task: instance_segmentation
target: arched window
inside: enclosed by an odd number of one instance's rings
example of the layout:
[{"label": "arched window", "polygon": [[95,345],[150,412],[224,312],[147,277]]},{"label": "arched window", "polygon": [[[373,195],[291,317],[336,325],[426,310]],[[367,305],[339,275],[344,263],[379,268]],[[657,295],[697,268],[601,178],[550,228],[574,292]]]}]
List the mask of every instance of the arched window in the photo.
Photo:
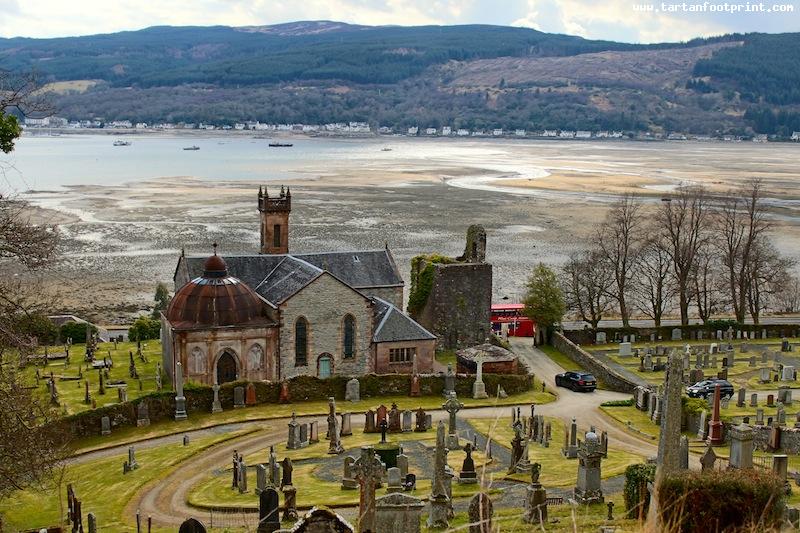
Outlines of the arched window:
[{"label": "arched window", "polygon": [[343,323],[343,357],[348,358],[353,357],[355,353],[355,318],[349,314],[345,316]]},{"label": "arched window", "polygon": [[308,324],[306,319],[300,316],[295,323],[295,350],[296,366],[303,366],[307,365],[308,347]]}]

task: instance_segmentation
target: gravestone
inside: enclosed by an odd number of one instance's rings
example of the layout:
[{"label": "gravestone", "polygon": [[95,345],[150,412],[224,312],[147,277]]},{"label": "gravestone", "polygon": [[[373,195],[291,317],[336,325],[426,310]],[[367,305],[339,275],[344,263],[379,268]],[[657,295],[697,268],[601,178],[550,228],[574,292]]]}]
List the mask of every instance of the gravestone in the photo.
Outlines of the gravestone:
[{"label": "gravestone", "polygon": [[351,413],[341,413],[340,416],[341,427],[340,432],[340,436],[352,436],[351,419]]},{"label": "gravestone", "polygon": [[244,387],[238,386],[234,388],[234,408],[243,408],[245,405],[245,394]]},{"label": "gravestone", "polygon": [[246,395],[245,404],[248,406],[252,406],[256,405],[257,401],[256,391],[254,384],[251,382],[247,384],[246,391]]},{"label": "gravestone", "polygon": [[[567,427],[565,423],[565,444],[562,450],[562,455],[569,459],[574,459],[578,457],[577,434],[577,425],[576,420],[573,416],[571,424]],[[655,397],[654,393],[651,398]]]},{"label": "gravestone", "polygon": [[689,443],[687,435],[681,435],[680,441],[679,462],[679,468],[683,470],[689,470]]},{"label": "gravestone", "polygon": [[745,406],[746,396],[746,389],[742,387],[738,389],[737,394],[737,407],[743,407]]},{"label": "gravestone", "polygon": [[317,420],[309,422],[309,437],[308,435],[309,444],[314,444],[319,442],[319,424]]},{"label": "gravestone", "polygon": [[473,448],[471,443],[467,443],[464,449],[466,456],[462,464],[461,470],[457,481],[462,484],[472,484],[477,483],[477,474],[472,456]]},{"label": "gravestone", "polygon": [[630,342],[624,342],[620,344],[619,349],[619,356],[624,357],[628,357],[632,355],[632,347]]},{"label": "gravestone", "polygon": [[795,381],[795,367],[790,365],[783,366],[781,377],[781,381]]},{"label": "gravestone", "polygon": [[707,411],[703,410],[700,414],[700,420],[699,418],[697,437],[700,440],[705,440],[707,435]]},{"label": "gravestone", "polygon": [[607,343],[607,339],[606,332],[602,331],[598,331],[597,333],[596,331],[596,338],[595,343],[599,345],[605,344]]},{"label": "gravestone", "polygon": [[757,407],[758,403],[758,394],[756,393],[752,393],[750,397],[750,401],[749,406],[752,407]]},{"label": "gravestone", "polygon": [[459,448],[457,429],[457,413],[464,406],[458,400],[455,392],[451,392],[446,402],[441,406],[448,414],[448,430],[447,447],[451,450]]},{"label": "gravestone", "polygon": [[376,425],[375,416],[375,412],[370,409],[365,414],[365,420],[364,433],[373,433],[377,432]]},{"label": "gravestone", "polygon": [[259,521],[257,531],[259,533],[271,533],[276,531],[281,528],[279,509],[279,496],[277,491],[270,486],[259,495]]},{"label": "gravestone", "polygon": [[198,519],[190,518],[181,523],[179,529],[179,533],[206,533],[206,528]]},{"label": "gravestone", "polygon": [[136,461],[135,454],[135,450],[134,446],[128,446],[128,465],[130,470],[133,470],[139,468],[138,462]]},{"label": "gravestone", "polygon": [[758,425],[764,425],[764,410],[763,408],[760,408],[756,409],[756,419],[755,424]]},{"label": "gravestone", "polygon": [[754,355],[749,357],[749,361],[748,366],[752,368],[756,367],[757,363],[756,358]]},{"label": "gravestone", "polygon": [[390,433],[398,433],[402,431],[401,413],[396,403],[393,403],[388,413],[388,429]]},{"label": "gravestone", "polygon": [[413,413],[409,410],[405,410],[402,414],[402,432],[406,433],[412,431],[412,423]]},{"label": "gravestone", "polygon": [[341,489],[352,490],[358,488],[358,482],[354,479],[352,471],[352,466],[355,460],[352,456],[348,456],[344,458],[343,465],[343,472],[341,484]]},{"label": "gravestone", "polygon": [[346,386],[345,401],[357,402],[360,401],[360,384],[358,379],[352,378],[347,382]]},{"label": "gravestone", "polygon": [[455,375],[452,367],[452,363],[448,363],[447,371],[444,375],[444,387],[443,394],[445,398],[449,397],[450,393],[455,392]]},{"label": "gravestone", "polygon": [[288,424],[288,430],[287,449],[298,449],[303,447],[300,432],[300,425],[297,421],[295,413],[293,411],[292,417]]},{"label": "gravestone", "polygon": [[368,531],[377,533],[376,524],[375,494],[376,486],[380,481],[383,475],[384,465],[378,458],[372,446],[361,446],[361,456],[355,461],[352,467],[352,471],[360,486],[359,521],[359,531],[364,532]]},{"label": "gravestone", "polygon": [[301,447],[306,447],[309,443],[309,432],[307,423],[301,423],[299,427],[300,429],[300,443]]},{"label": "gravestone", "polygon": [[96,516],[91,512],[90,511],[87,515],[88,533],[97,533],[97,523]]},{"label": "gravestone", "polygon": [[214,413],[218,413],[223,411],[219,397],[219,389],[220,389],[219,385],[216,381],[212,387],[213,395],[212,407],[211,412]]},{"label": "gravestone", "polygon": [[398,456],[397,454],[396,462],[397,468],[401,469],[400,470],[401,476],[404,480],[408,473],[408,455],[404,454],[402,446],[400,446]]},{"label": "gravestone", "polygon": [[262,464],[258,464],[256,467],[256,472],[257,476],[256,483],[256,487],[255,491],[256,495],[260,495],[267,487],[267,469],[266,465]]},{"label": "gravestone", "polygon": [[531,471],[531,483],[527,486],[526,497],[524,507],[523,521],[527,523],[539,524],[543,528],[545,523],[547,523],[547,502],[546,491],[542,486],[539,480],[541,472],[541,463],[533,463]]},{"label": "gravestone", "polygon": [[387,469],[387,493],[391,493],[402,492],[402,478],[400,469],[396,467],[392,467]]},{"label": "gravestone", "polygon": [[428,528],[449,528],[449,511],[450,499],[447,488],[447,449],[445,445],[445,427],[443,421],[439,421],[437,426],[436,445],[434,454],[433,477],[431,485],[431,494],[429,498],[430,508],[429,516],[427,522]]},{"label": "gravestone", "polygon": [[468,510],[469,529],[469,533],[491,533],[494,531],[492,526],[493,506],[489,495],[483,492],[478,492],[471,498]]},{"label": "gravestone", "polygon": [[580,446],[578,452],[579,465],[576,485],[573,491],[573,497],[581,505],[597,503],[603,503],[604,499],[601,484],[601,471],[602,453],[598,436],[592,432],[588,432]]},{"label": "gravestone", "polygon": [[476,364],[476,376],[474,384],[473,382],[472,395],[473,399],[485,399],[489,397],[486,391],[485,383],[483,382],[482,373],[483,359],[479,357],[475,360]]},{"label": "gravestone", "polygon": [[731,468],[744,469],[753,467],[753,438],[754,440],[753,430],[750,426],[743,424],[730,428],[729,433],[731,442],[729,463]]},{"label": "gravestone", "polygon": [[388,410],[385,405],[380,405],[376,411],[376,428],[380,428],[381,423],[384,422],[388,423],[387,416]]},{"label": "gravestone", "polygon": [[144,400],[139,403],[137,410],[137,427],[145,427],[150,425],[149,412],[147,402]]},{"label": "gravestone", "polygon": [[415,414],[415,427],[414,432],[425,432],[428,428],[426,422],[426,413],[420,406]]},{"label": "gravestone", "polygon": [[101,418],[101,435],[105,436],[106,435],[110,435],[111,431],[110,419],[108,416],[104,416],[102,417]]},{"label": "gravestone", "polygon": [[248,493],[248,479],[247,466],[244,459],[244,455],[240,455],[239,458],[238,477],[239,475],[238,484],[239,494]]},{"label": "gravestone", "polygon": [[176,392],[175,401],[176,403],[174,420],[179,421],[185,420],[188,418],[186,410],[186,399],[184,395],[183,384],[183,377],[182,364],[177,361],[175,372]]},{"label": "gravestone", "polygon": [[425,508],[425,502],[413,496],[395,492],[376,499],[375,504],[375,517],[376,531],[382,533],[420,533],[421,515]]},{"label": "gravestone", "polygon": [[682,329],[678,328],[674,328],[672,331],[671,338],[672,341],[678,341],[682,340]]},{"label": "gravestone", "polygon": [[771,380],[770,373],[770,369],[768,368],[761,368],[760,371],[759,381],[762,383],[769,383]]}]

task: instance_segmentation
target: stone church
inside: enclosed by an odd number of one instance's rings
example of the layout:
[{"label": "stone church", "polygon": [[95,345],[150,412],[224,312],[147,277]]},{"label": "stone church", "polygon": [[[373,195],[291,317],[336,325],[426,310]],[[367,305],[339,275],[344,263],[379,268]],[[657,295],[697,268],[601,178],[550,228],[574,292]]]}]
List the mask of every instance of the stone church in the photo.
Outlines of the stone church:
[{"label": "stone church", "polygon": [[411,373],[414,365],[419,373],[432,372],[436,337],[401,311],[404,283],[389,249],[315,253],[289,253],[291,192],[282,188],[279,195],[271,196],[260,188],[258,195],[261,235],[260,254],[219,256],[215,247],[212,256],[180,256],[174,273],[175,295],[162,318],[163,366],[174,382],[175,363],[181,360],[185,379],[204,384],[222,383],[237,380],[262,380],[277,381],[303,375],[325,378],[334,375],[356,376],[365,374]]}]

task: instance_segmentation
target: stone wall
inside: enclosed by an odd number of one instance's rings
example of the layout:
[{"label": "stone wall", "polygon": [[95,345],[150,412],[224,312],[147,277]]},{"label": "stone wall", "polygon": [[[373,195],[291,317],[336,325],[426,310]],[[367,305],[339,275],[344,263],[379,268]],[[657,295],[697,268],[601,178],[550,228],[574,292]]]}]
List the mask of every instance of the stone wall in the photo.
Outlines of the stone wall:
[{"label": "stone wall", "polygon": [[[789,427],[782,427],[780,443],[782,453],[793,455],[800,454],[800,429]],[[768,451],[768,445],[771,429],[770,427],[765,425],[761,426],[753,425],[754,444],[754,448],[763,451]],[[727,430],[726,432],[726,441],[727,440]],[[726,429],[729,426],[726,423]]]},{"label": "stone wall", "polygon": [[[333,357],[332,370],[334,375],[362,375],[372,371],[370,363],[371,356],[370,345],[372,330],[372,303],[361,294],[339,281],[329,274],[325,273],[281,305],[282,324],[280,338],[281,379],[290,378],[301,375],[314,376],[318,375],[318,359],[323,354],[329,354]],[[302,315],[308,322],[308,340],[307,361],[305,365],[297,366],[295,354],[295,323]],[[344,358],[343,353],[344,318],[348,313],[356,319],[355,353],[352,357]]]},{"label": "stone wall", "polygon": [[[700,323],[686,326],[671,326],[635,328],[598,328],[597,332],[604,332],[608,343],[621,342],[624,336],[634,334],[638,341],[646,342],[652,339],[656,342],[660,340],[667,341],[671,340],[673,330],[681,330],[681,340],[706,340],[713,343],[716,338],[717,331],[727,332],[727,326],[718,329],[708,328]],[[773,324],[756,326],[750,324],[734,326],[734,340],[748,336],[753,339],[770,338],[797,337],[800,332],[800,327],[796,324]],[[585,345],[596,344],[596,332],[588,329],[570,330],[564,331],[564,335],[573,342]]]},{"label": "stone wall", "polygon": [[416,318],[417,322],[439,338],[438,347],[444,349],[457,349],[481,344],[489,337],[491,324],[492,276],[492,265],[485,263],[452,263],[448,264],[434,264],[433,283],[425,305]]},{"label": "stone wall", "polygon": [[428,340],[420,340],[397,342],[389,342],[377,343],[373,345],[375,354],[374,365],[374,371],[379,374],[411,374],[413,369],[413,362],[393,363],[389,361],[390,349],[414,347],[416,350],[417,373],[429,373],[433,372],[433,365],[436,343],[434,339]]},{"label": "stone wall", "polygon": [[612,390],[621,392],[632,393],[636,385],[614,369],[610,367],[593,356],[568,339],[561,332],[554,332],[551,339],[553,346],[587,371],[592,373],[598,379],[603,382]]}]

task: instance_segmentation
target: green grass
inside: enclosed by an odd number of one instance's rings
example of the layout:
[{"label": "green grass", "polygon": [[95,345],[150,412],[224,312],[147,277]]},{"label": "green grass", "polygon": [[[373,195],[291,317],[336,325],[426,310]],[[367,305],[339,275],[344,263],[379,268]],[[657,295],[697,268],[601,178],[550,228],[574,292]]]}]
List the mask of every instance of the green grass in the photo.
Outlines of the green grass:
[{"label": "green grass", "polygon": [[[566,504],[559,506],[548,506],[548,523],[545,530],[549,533],[598,531],[601,526],[616,526],[620,532],[640,531],[638,521],[620,519],[624,514],[624,501],[621,493],[606,498],[606,502],[612,501],[615,503],[614,512],[615,521],[607,521],[607,507],[605,503],[576,507],[574,511],[570,505]],[[506,508],[502,509],[495,508],[493,519],[493,526],[503,533],[529,533],[542,530],[537,526],[523,522],[521,509]],[[455,518],[450,521],[451,530],[462,531],[467,531],[469,522],[467,513],[456,513]],[[422,531],[426,532],[441,531],[427,528],[424,523],[427,515],[423,514]]]},{"label": "green grass", "polygon": [[[300,416],[325,416],[329,413],[327,400],[314,401],[285,404],[262,404],[243,409],[229,410],[217,414],[189,412],[189,419],[181,422],[166,420],[154,423],[147,428],[127,427],[113,430],[110,436],[94,436],[74,441],[70,446],[74,453],[82,453],[161,436],[179,433],[236,422],[266,420],[290,417],[293,412]],[[441,409],[444,399],[437,395],[414,398],[406,396],[389,396],[378,398],[364,398],[358,402],[338,402],[339,412],[352,412],[354,418],[360,416],[370,408],[374,409],[381,404],[388,406],[396,402],[401,410],[422,408],[426,410]],[[504,399],[492,398],[477,400],[466,397],[459,399],[467,408],[493,406],[497,405],[502,406],[532,403],[541,404],[553,402],[556,398],[551,392],[542,392],[540,383],[537,379],[534,384],[534,389],[521,394],[511,395]]]},{"label": "green grass", "polygon": [[446,367],[448,365],[452,365],[455,372],[457,364],[457,358],[454,350],[446,350],[444,351],[437,351],[435,354],[435,360]]},{"label": "green grass", "polygon": [[[60,409],[66,414],[73,414],[91,409],[91,405],[85,403],[85,380],[89,381],[91,396],[99,407],[118,403],[118,389],[106,387],[105,394],[99,394],[99,371],[93,370],[84,362],[85,344],[76,344],[70,348],[70,364],[65,367],[63,360],[55,360],[44,366],[38,366],[41,378],[47,378],[52,372],[56,378],[56,385],[59,396]],[[113,343],[99,343],[96,358],[111,357],[115,366],[109,370],[109,381],[126,380],[128,400],[156,391],[156,366],[162,359],[160,342],[155,340],[143,342],[143,352],[148,363],[143,362],[136,356],[136,343],[129,342],[119,343],[115,350]],[[35,375],[37,366],[29,365],[23,371],[24,380],[32,386],[36,383]],[[129,374],[130,350],[134,355],[134,360],[140,380],[130,378]],[[42,397],[49,400],[49,396],[46,379],[40,379],[38,390]],[[49,347],[49,354],[63,353],[63,347]],[[83,378],[79,380],[61,381],[60,377],[73,378],[78,376],[81,371]],[[171,383],[165,378],[162,382],[164,390],[171,390]],[[37,351],[44,354],[43,347]]]},{"label": "green grass", "polygon": [[[646,435],[656,438],[659,436],[659,427],[651,421],[647,413],[639,410],[635,406],[615,407],[600,406],[600,409],[606,414],[621,424],[625,429],[629,429],[628,423],[630,422],[632,426]],[[631,432],[636,436],[636,431]]]},{"label": "green grass", "polygon": [[[299,487],[297,507],[304,509],[321,505],[333,507],[358,505],[359,491],[342,489],[339,482],[329,482],[317,476],[318,464],[300,464],[295,465],[293,473],[293,485]],[[210,474],[199,483],[193,487],[188,496],[189,503],[200,508],[258,508],[252,493],[240,494],[230,487],[231,471],[227,469],[221,472]],[[287,450],[282,446],[277,451],[280,458],[289,457],[295,462],[310,459],[322,459],[332,457],[327,454],[328,442],[323,440],[318,443],[299,450]],[[349,455],[356,456],[358,448],[363,445],[376,443],[380,436],[373,434],[358,433],[342,439],[343,445],[350,451]],[[432,447],[435,443],[435,433],[430,431],[425,433],[411,433],[387,435],[387,441],[396,442],[421,441]],[[454,482],[452,486],[454,498],[470,496],[478,490],[477,485],[460,485]],[[426,473],[417,473],[421,476],[417,483],[417,490],[411,493],[417,497],[426,498],[430,492],[431,484],[430,479],[421,479]],[[464,453],[453,452],[448,455],[448,462],[455,472],[460,471]],[[252,465],[267,461],[267,451],[246,456],[245,463]],[[472,454],[479,473],[482,466],[487,462],[482,452],[477,451]],[[250,469],[248,485],[255,488],[255,471]],[[412,454],[409,471],[415,472],[414,458]],[[385,488],[378,490],[378,497],[386,493]],[[345,454],[338,457],[343,461]]]},{"label": "green grass", "polygon": [[[578,464],[577,460],[564,458],[561,454],[561,448],[563,444],[565,435],[563,422],[559,419],[547,417],[547,421],[551,422],[551,441],[548,449],[535,444],[529,447],[529,458],[531,462],[541,463],[542,467],[540,480],[545,487],[565,487],[574,486]],[[487,419],[470,419],[469,422],[480,434],[492,436],[492,440],[505,447],[510,449],[510,441],[515,436],[507,418],[501,418],[497,420]],[[643,457],[632,453],[615,449],[611,447],[608,452],[608,458],[602,461],[602,477],[606,478],[623,474],[628,465],[643,462]],[[529,474],[511,474],[508,478],[524,481],[529,481]],[[505,470],[500,471],[504,474]]]},{"label": "green grass", "polygon": [[583,368],[554,347],[549,345],[537,346],[544,353],[555,363],[562,367],[564,370],[569,371],[584,370]]},{"label": "green grass", "polygon": [[179,442],[154,448],[137,451],[136,458],[141,467],[127,474],[122,474],[122,464],[127,458],[127,452],[110,457],[66,467],[60,488],[53,486],[43,489],[32,489],[17,493],[0,505],[0,511],[10,529],[43,527],[59,523],[59,516],[64,516],[66,511],[60,508],[59,497],[63,498],[62,505],[66,508],[66,483],[72,483],[77,497],[81,500],[83,513],[94,512],[97,518],[100,531],[135,532],[135,522],[123,514],[127,504],[145,484],[168,475],[177,468],[182,461],[216,444],[248,434],[254,431],[239,431],[217,436],[196,439],[187,446],[182,446]]}]

